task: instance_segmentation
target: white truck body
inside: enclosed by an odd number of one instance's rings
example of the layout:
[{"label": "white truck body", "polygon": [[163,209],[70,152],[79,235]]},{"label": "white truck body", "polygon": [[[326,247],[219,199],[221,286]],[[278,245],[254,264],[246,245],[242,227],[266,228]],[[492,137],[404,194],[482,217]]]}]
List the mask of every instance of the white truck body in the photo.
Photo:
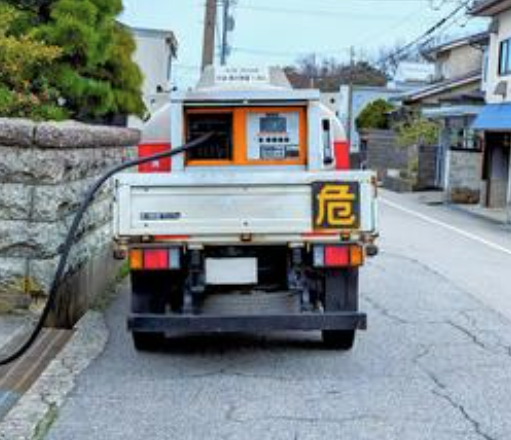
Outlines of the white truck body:
[{"label": "white truck body", "polygon": [[[378,231],[376,178],[372,172],[350,170],[349,147],[343,127],[333,112],[320,103],[319,90],[292,90],[281,70],[234,69],[206,70],[197,89],[172,94],[170,104],[159,111],[147,125],[138,154],[143,159],[138,172],[119,174],[115,180],[114,231],[119,255],[129,255],[132,292],[131,313],[128,322],[136,348],[145,349],[162,335],[181,331],[216,332],[288,330],[320,330],[327,346],[348,350],[353,346],[356,330],[366,329],[366,315],[358,310],[358,274],[367,256],[376,256]],[[164,160],[161,153],[185,145],[187,151]]]},{"label": "white truck body", "polygon": [[116,191],[115,235],[120,237],[173,235],[186,237],[187,241],[196,243],[227,242],[239,242],[242,235],[253,235],[252,241],[265,243],[296,242],[314,240],[311,184],[319,180],[323,182],[358,182],[360,186],[360,227],[355,232],[374,236],[377,231],[377,206],[373,173],[364,171],[343,172],[331,171],[321,173],[313,172],[264,172],[244,173],[212,171],[168,174],[123,174],[117,178]]}]

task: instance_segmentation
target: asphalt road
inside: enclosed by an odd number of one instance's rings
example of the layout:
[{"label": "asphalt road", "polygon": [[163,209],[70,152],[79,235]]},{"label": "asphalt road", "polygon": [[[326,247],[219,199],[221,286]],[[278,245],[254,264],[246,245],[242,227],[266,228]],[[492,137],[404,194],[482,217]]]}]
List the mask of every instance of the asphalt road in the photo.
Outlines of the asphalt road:
[{"label": "asphalt road", "polygon": [[363,307],[369,314],[369,331],[360,334],[356,349],[348,354],[324,350],[318,334],[287,334],[187,339],[174,344],[168,351],[152,354],[135,353],[125,327],[126,293],[108,310],[108,322],[112,333],[106,351],[79,379],[77,387],[64,407],[48,436],[50,440],[214,439],[263,439],[442,440],[511,439],[511,231],[444,208],[421,206],[409,198],[385,193],[382,208],[382,254],[370,262],[362,274]]}]

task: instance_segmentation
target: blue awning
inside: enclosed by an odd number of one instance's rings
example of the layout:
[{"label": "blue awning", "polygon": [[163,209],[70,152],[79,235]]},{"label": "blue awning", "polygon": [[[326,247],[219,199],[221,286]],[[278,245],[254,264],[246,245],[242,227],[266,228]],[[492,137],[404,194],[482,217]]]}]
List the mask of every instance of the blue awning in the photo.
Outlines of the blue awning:
[{"label": "blue awning", "polygon": [[481,111],[471,127],[476,130],[511,130],[511,103],[506,103],[504,104],[496,104],[486,105]]}]

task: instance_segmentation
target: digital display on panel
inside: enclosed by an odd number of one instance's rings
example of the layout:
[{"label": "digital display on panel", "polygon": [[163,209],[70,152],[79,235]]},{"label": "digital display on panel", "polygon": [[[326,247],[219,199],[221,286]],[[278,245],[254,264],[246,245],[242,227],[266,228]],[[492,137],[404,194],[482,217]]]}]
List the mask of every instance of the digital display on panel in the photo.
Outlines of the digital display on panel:
[{"label": "digital display on panel", "polygon": [[260,131],[264,133],[283,133],[287,132],[287,121],[285,117],[270,115],[272,116],[267,116],[260,119]]}]

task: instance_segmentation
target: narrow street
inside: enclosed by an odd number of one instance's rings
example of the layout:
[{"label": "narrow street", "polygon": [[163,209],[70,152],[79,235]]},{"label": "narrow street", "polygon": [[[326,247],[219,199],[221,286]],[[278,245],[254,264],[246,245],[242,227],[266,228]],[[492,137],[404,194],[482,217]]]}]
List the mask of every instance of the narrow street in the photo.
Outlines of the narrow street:
[{"label": "narrow street", "polygon": [[360,334],[355,350],[347,354],[323,349],[318,334],[286,334],[188,338],[172,341],[164,352],[151,354],[135,353],[126,327],[127,287],[107,312],[111,336],[105,352],[78,380],[78,384],[61,411],[48,435],[47,440],[186,439],[368,439],[502,440],[511,438],[511,421],[508,410],[511,389],[511,233],[498,226],[443,207],[422,205],[409,197],[383,192],[381,206],[382,254],[369,263],[362,273],[362,306],[369,314],[369,331]]}]

